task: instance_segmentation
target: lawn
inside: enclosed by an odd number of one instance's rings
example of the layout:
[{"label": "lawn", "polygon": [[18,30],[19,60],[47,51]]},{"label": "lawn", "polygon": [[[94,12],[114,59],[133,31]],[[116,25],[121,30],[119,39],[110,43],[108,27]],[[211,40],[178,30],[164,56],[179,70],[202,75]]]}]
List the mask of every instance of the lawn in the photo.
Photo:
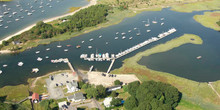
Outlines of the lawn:
[{"label": "lawn", "polygon": [[[183,94],[184,98],[185,99],[191,103],[191,102],[195,102],[195,104],[203,104],[199,106],[206,108],[204,109],[212,108],[212,110],[219,109],[220,107],[220,100],[217,96],[208,85],[207,83],[201,83],[190,80],[173,75],[168,73],[156,71],[147,68],[146,66],[140,65],[137,62],[144,56],[148,56],[157,53],[164,52],[168,51],[172,49],[188,43],[195,44],[201,44],[203,43],[202,39],[198,36],[190,34],[185,34],[182,36],[167,42],[163,44],[158,45],[152,48],[145,51],[139,53],[132,57],[128,58],[123,61],[124,62],[121,68],[113,70],[111,73],[114,74],[121,73],[119,74],[128,73],[135,73],[140,80],[143,81],[151,80],[160,81],[166,83],[168,83],[176,87]],[[216,82],[216,85],[220,83]],[[220,92],[219,89],[218,92]],[[190,40],[193,39],[195,40]]]},{"label": "lawn", "polygon": [[192,3],[184,4],[174,5],[172,6],[172,10],[180,12],[189,12],[187,13],[194,11],[209,10],[218,10],[220,9],[219,5],[220,7],[220,3],[219,0],[205,0],[201,1]]},{"label": "lawn", "polygon": [[[202,15],[195,15],[193,18],[198,22],[204,26],[210,28],[211,28],[218,31],[220,30],[220,26],[216,23],[220,20],[220,11],[215,11],[213,12],[206,12]],[[220,4],[219,5],[220,7]]]}]

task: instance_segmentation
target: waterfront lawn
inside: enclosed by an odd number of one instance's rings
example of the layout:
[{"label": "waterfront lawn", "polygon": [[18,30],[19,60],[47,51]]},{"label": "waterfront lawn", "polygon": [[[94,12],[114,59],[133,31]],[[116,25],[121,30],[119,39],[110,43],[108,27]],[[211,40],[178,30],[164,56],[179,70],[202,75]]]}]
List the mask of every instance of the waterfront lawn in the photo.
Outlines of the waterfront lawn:
[{"label": "waterfront lawn", "polygon": [[[184,99],[190,102],[195,102],[195,104],[201,104],[200,106],[205,109],[209,109],[211,108],[212,110],[219,109],[220,107],[220,101],[218,97],[217,96],[208,85],[207,83],[201,83],[193,81],[173,75],[168,73],[156,71],[150,69],[143,65],[139,65],[137,62],[144,56],[148,56],[157,53],[164,52],[168,51],[172,49],[188,43],[197,44],[201,44],[203,43],[202,39],[198,36],[190,34],[185,34],[182,36],[167,42],[165,44],[161,44],[154,47],[145,51],[141,52],[130,58],[125,59],[123,64],[121,68],[113,70],[110,74],[119,74],[135,73],[140,80],[143,81],[151,80],[160,81],[166,83],[168,83],[176,87],[183,95],[183,99]],[[193,39],[195,40],[190,40]]]},{"label": "waterfront lawn", "polygon": [[190,12],[194,11],[209,10],[218,10],[220,9],[219,5],[220,7],[220,3],[219,0],[205,0],[201,1],[192,3],[184,4],[177,5],[173,5],[171,10],[181,12]]},{"label": "waterfront lawn", "polygon": [[22,84],[23,85],[11,86],[6,86],[0,89],[0,96],[7,96],[6,101],[10,101],[17,102],[29,96],[28,88],[27,86]]},{"label": "waterfront lawn", "polygon": [[195,104],[193,103],[195,102],[190,102],[183,99],[182,99],[178,105],[176,109],[177,110],[202,110],[204,109],[199,106],[201,105]]},{"label": "waterfront lawn", "polygon": [[202,15],[195,15],[193,18],[198,22],[202,24],[203,26],[214,29],[215,30],[220,31],[220,26],[216,23],[219,21],[220,15],[220,11],[216,11],[212,12],[206,12]]}]

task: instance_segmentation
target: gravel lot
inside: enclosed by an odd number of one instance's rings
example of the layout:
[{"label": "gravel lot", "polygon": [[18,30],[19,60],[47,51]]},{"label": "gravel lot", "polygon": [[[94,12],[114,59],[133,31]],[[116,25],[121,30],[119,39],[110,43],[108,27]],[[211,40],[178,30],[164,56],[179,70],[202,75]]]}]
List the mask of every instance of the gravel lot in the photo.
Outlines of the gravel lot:
[{"label": "gravel lot", "polygon": [[103,72],[91,72],[89,73],[88,74],[88,79],[89,83],[97,85],[103,84],[101,85],[108,87],[108,86],[112,86],[114,85],[114,81],[117,80],[119,80],[125,84],[126,83],[128,83],[139,80],[134,74],[117,74],[115,78],[115,74],[113,78],[112,75],[110,78],[108,73],[107,75],[106,72],[104,77],[102,73]]},{"label": "gravel lot", "polygon": [[[65,86],[68,80],[70,83],[70,81],[77,80],[77,77],[75,76],[72,75],[74,74],[66,73],[60,73],[62,74],[58,74],[50,76],[50,78],[46,79],[47,87],[49,95],[49,98],[52,99],[57,99],[64,98],[64,97],[63,88],[62,90],[61,86]],[[53,79],[53,80],[50,79],[54,78]]]}]

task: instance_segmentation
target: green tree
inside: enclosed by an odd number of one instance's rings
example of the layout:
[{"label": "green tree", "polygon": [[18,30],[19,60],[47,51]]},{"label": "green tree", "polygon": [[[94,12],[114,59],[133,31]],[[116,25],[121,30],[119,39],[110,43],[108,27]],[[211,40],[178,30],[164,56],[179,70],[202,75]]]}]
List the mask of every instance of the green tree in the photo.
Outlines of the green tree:
[{"label": "green tree", "polygon": [[111,102],[111,105],[116,106],[120,106],[121,104],[121,99],[117,98],[113,98]]},{"label": "green tree", "polygon": [[150,104],[150,103],[147,102],[143,102],[139,104],[137,109],[140,110],[151,110],[152,108]]},{"label": "green tree", "polygon": [[135,97],[134,96],[130,96],[129,99],[128,97],[124,103],[124,107],[129,110],[131,110],[139,105],[138,104],[138,103]]},{"label": "green tree", "polygon": [[113,91],[112,90],[111,95],[113,98],[116,97],[117,97],[117,95],[116,91]]},{"label": "green tree", "polygon": [[79,88],[82,89],[82,88],[85,83],[84,83],[81,79],[78,83]]},{"label": "green tree", "polygon": [[106,97],[106,89],[103,85],[99,85],[97,86],[96,87],[96,88],[98,92],[98,98],[102,98]]},{"label": "green tree", "polygon": [[10,43],[7,41],[3,41],[2,44],[4,46],[6,46]]},{"label": "green tree", "polygon": [[135,96],[136,95],[136,91],[140,84],[140,82],[139,81],[135,81],[128,84],[128,93],[131,95]]},{"label": "green tree", "polygon": [[115,80],[114,83],[114,85],[121,85],[121,82],[119,80]]},{"label": "green tree", "polygon": [[97,89],[95,88],[88,88],[87,90],[86,88],[87,98],[97,98],[98,94],[99,96]]}]

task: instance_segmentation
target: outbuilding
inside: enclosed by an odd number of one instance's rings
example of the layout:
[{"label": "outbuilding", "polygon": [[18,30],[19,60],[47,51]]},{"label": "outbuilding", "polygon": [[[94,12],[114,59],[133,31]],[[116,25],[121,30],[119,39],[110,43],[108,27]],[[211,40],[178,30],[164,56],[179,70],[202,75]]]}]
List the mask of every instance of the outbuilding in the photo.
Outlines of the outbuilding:
[{"label": "outbuilding", "polygon": [[34,103],[38,103],[40,101],[39,96],[39,94],[35,93],[33,93],[32,96],[32,102]]}]

